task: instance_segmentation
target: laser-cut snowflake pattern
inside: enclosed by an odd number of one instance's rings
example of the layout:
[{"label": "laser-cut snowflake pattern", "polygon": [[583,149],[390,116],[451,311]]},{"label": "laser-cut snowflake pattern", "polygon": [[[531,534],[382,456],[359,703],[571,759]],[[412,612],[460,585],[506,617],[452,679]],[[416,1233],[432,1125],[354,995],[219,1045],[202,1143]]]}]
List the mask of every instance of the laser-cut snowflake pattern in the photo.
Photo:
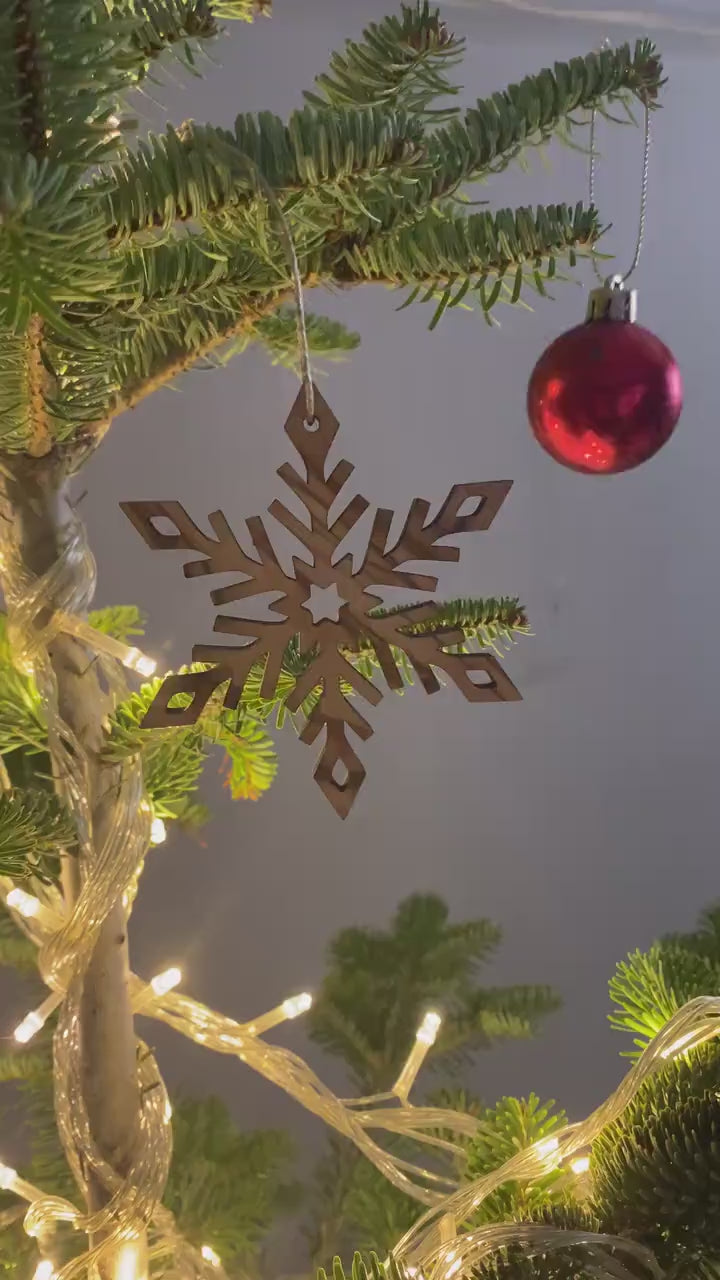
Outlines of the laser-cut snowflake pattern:
[{"label": "laser-cut snowflake pattern", "polygon": [[[313,744],[324,729],[325,739],[315,772],[316,780],[340,817],[346,817],[365,778],[365,770],[348,737],[349,732],[366,741],[374,731],[347,694],[349,688],[375,706],[383,693],[346,656],[370,640],[389,689],[401,689],[402,680],[392,649],[403,651],[428,694],[441,688],[435,671],[443,671],[470,702],[515,701],[521,696],[493,654],[452,652],[465,639],[461,631],[440,627],[414,632],[410,629],[437,616],[437,604],[431,601],[378,617],[371,612],[384,603],[376,588],[387,587],[434,593],[438,578],[401,567],[411,562],[458,561],[460,550],[443,542],[450,535],[489,529],[513,483],[504,481],[454,485],[436,516],[429,521],[430,502],[414,498],[397,541],[389,545],[393,511],[377,508],[363,559],[355,571],[351,554],[336,556],[345,538],[368,509],[368,500],[357,494],[331,521],[330,510],[355,469],[343,459],[326,475],[328,454],[340,425],[316,388],[316,420],[311,429],[305,424],[304,395],[300,392],[284,428],[304,463],[304,477],[288,462],[277,473],[301,502],[310,520],[307,524],[276,499],[267,512],[297,540],[310,557],[293,556],[293,577],[279,563],[262,517],[248,518],[246,527],[256,558],[243,551],[222,511],[208,515],[214,538],[201,532],[179,502],[139,501],[120,504],[150,549],[192,551],[201,557],[184,563],[185,577],[232,573],[241,579],[211,592],[212,603],[221,607],[271,593],[281,596],[267,607],[278,619],[262,620],[219,613],[213,630],[239,638],[239,644],[193,646],[193,662],[210,665],[206,671],[168,675],[142,722],[146,728],[194,724],[217,688],[228,684],[224,706],[236,708],[251,670],[265,664],[259,695],[269,700],[274,697],[288,644],[294,640],[309,662],[284,703],[294,713],[317,688],[321,691],[300,735],[301,741]],[[323,616],[314,599],[334,586],[338,620]],[[178,532],[162,532],[154,522],[162,517],[170,521]],[[458,514],[470,498],[478,501],[469,514]],[[474,674],[487,677],[475,684]]]}]

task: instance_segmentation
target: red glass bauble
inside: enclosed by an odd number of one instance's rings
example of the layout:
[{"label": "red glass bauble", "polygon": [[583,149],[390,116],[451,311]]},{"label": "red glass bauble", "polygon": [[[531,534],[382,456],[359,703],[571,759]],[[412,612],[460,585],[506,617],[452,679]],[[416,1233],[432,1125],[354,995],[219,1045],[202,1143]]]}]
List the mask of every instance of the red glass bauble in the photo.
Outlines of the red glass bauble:
[{"label": "red glass bauble", "polygon": [[533,371],[528,390],[528,411],[533,433],[540,444],[556,461],[574,470],[590,474],[612,474],[635,468],[653,456],[669,439],[681,414],[683,401],[682,375],[671,352],[652,332],[628,320],[592,319],[562,335],[545,352]]}]

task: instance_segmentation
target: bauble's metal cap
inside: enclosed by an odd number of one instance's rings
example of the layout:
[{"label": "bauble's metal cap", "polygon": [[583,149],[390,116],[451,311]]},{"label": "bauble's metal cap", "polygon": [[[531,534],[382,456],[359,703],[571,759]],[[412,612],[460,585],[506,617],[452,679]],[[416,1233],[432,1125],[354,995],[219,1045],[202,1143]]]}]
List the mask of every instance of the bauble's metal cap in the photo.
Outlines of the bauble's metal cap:
[{"label": "bauble's metal cap", "polygon": [[620,321],[634,323],[637,318],[637,291],[626,289],[621,276],[615,276],[608,279],[603,286],[592,291],[589,298],[586,318],[587,322],[602,320]]}]

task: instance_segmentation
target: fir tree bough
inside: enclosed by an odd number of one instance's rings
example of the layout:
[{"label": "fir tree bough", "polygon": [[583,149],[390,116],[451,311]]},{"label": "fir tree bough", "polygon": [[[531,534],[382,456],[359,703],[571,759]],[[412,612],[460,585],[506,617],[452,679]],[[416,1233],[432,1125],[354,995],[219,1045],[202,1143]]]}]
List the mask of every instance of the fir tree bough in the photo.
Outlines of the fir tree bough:
[{"label": "fir tree bough", "polygon": [[[0,876],[37,893],[40,914],[24,926],[38,944],[42,976],[59,993],[55,1102],[67,1159],[83,1200],[92,1249],[76,1266],[115,1274],[128,1237],[142,1249],[169,1170],[169,1135],[152,1051],[135,1040],[132,1009],[139,979],[130,976],[126,920],[147,850],[152,815],[191,825],[203,817],[194,795],[204,760],[216,746],[226,753],[232,795],[253,798],[270,786],[276,763],[266,724],[283,706],[260,698],[260,678],[234,715],[212,706],[197,726],[146,739],[137,730],[149,687],[130,694],[99,641],[104,636],[132,643],[143,625],[132,606],[91,612],[96,576],[70,486],[115,419],[196,365],[221,365],[257,343],[277,362],[293,364],[290,264],[277,229],[278,209],[289,229],[306,289],[379,282],[433,304],[432,324],[451,306],[475,304],[488,317],[499,300],[514,303],[597,250],[599,213],[559,200],[546,208],[466,212],[466,191],[553,137],[566,137],[591,110],[656,102],[663,75],[658,55],[648,40],[561,63],[461,110],[452,76],[464,47],[425,0],[375,25],[333,58],[302,109],[285,119],[239,111],[231,129],[189,121],[168,126],[162,136],[144,135],[128,113],[137,88],[161,80],[168,62],[194,73],[228,20],[248,21],[269,8],[263,0],[0,0],[0,574],[6,609],[0,634]],[[503,1007],[471,987],[458,992],[445,1043],[448,1052],[503,1035],[524,1034],[545,1007],[519,993]],[[515,600],[449,602],[439,621],[460,621],[467,645],[503,645],[528,629],[524,613]],[[357,336],[321,316],[309,318],[310,343],[318,356],[334,358],[353,349]],[[282,687],[290,689],[309,658],[291,643],[285,656]],[[178,1247],[196,1272],[205,1265],[188,1240]],[[360,666],[373,660],[361,641],[352,658]]]},{"label": "fir tree bough", "polygon": [[[637,98],[654,102],[663,76],[657,53],[647,40],[560,64],[467,109],[445,109],[451,70],[464,50],[427,3],[405,7],[335,58],[306,107],[284,122],[268,113],[238,116],[234,130],[188,124],[134,142],[121,94],[149,73],[160,53],[186,51],[215,34],[222,19],[252,17],[252,4],[104,3],[100,0],[30,0],[17,6],[28,29],[14,27],[11,4],[0,15],[0,78],[2,82],[3,234],[0,243],[0,325],[4,326],[1,421],[3,448],[43,454],[57,441],[75,453],[81,442],[90,448],[116,414],[234,339],[236,350],[250,339],[287,351],[280,309],[290,289],[290,271],[256,175],[270,188],[289,222],[307,286],[377,279],[392,285],[408,285],[447,304],[476,298],[486,310],[501,297],[518,300],[526,283],[538,289],[559,264],[591,251],[600,231],[595,212],[564,207],[464,215],[453,201],[463,184],[488,178],[533,146],[572,129],[579,112]],[[315,322],[310,331],[321,353],[346,348],[349,340]]]}]

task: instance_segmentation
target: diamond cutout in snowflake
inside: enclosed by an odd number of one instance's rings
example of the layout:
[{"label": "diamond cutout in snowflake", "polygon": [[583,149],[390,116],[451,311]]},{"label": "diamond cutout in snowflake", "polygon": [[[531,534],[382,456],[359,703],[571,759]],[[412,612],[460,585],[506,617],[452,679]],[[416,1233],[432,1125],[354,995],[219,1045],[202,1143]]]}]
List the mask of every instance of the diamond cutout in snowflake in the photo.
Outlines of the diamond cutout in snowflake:
[{"label": "diamond cutout in snowflake", "polygon": [[[441,688],[435,671],[443,671],[470,702],[517,701],[521,696],[493,654],[457,651],[464,633],[445,627],[415,629],[437,616],[437,606],[431,601],[377,616],[373,611],[384,603],[376,588],[389,587],[434,592],[438,578],[401,567],[411,562],[458,561],[459,550],[443,542],[449,535],[489,529],[510,489],[511,481],[454,485],[435,518],[428,520],[430,503],[415,498],[396,542],[389,544],[393,511],[377,509],[361,564],[355,570],[349,553],[335,558],[346,537],[368,509],[370,503],[358,494],[331,520],[330,511],[355,468],[343,459],[326,475],[327,457],[340,425],[316,388],[316,423],[310,431],[305,424],[304,393],[300,392],[284,428],[304,463],[305,477],[286,462],[277,473],[306,508],[309,525],[276,499],[267,511],[310,555],[292,557],[293,577],[281,567],[263,520],[252,516],[245,523],[256,556],[244,552],[222,511],[207,517],[215,537],[202,533],[179,502],[122,502],[122,509],[151,549],[192,551],[200,556],[184,563],[185,577],[232,573],[240,580],[210,592],[214,605],[225,606],[270,593],[277,598],[269,605],[272,621],[219,613],[213,630],[239,639],[237,644],[193,646],[193,662],[209,665],[207,670],[167,676],[142,722],[148,728],[195,724],[215,690],[226,684],[225,707],[236,708],[251,670],[262,666],[261,698],[273,699],[290,642],[309,660],[284,703],[290,712],[297,712],[315,690],[320,690],[299,738],[311,744],[325,731],[325,739],[315,772],[316,780],[340,817],[346,817],[365,778],[365,770],[348,737],[349,732],[366,741],[374,731],[350,699],[349,690],[375,706],[383,693],[348,657],[370,641],[389,689],[400,690],[402,681],[395,654],[404,654],[428,694]],[[177,530],[173,533],[161,532],[154,522],[164,517]],[[458,514],[471,498],[474,504],[468,514]]]}]

